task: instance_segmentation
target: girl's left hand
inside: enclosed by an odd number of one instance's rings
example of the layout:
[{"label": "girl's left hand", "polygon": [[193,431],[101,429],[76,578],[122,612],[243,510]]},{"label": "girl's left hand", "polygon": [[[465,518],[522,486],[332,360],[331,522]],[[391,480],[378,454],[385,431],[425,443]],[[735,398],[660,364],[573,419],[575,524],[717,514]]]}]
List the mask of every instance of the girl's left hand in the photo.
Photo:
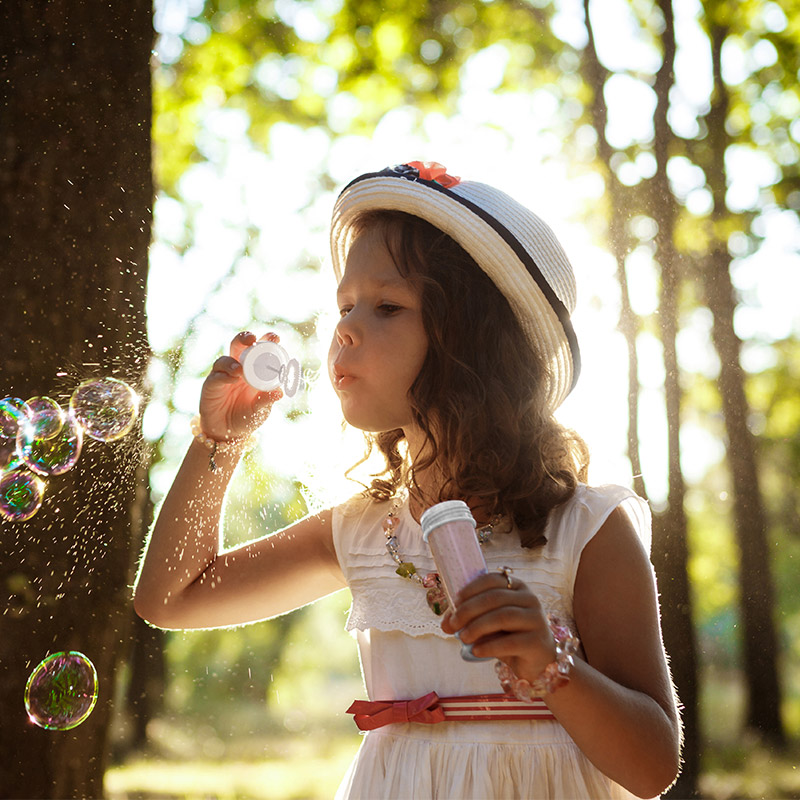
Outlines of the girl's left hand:
[{"label": "girl's left hand", "polygon": [[533,682],[556,657],[556,648],[546,615],[538,599],[522,581],[497,571],[479,577],[466,586],[458,595],[455,611],[449,609],[441,624],[443,631],[451,634],[459,632],[460,641],[473,645],[474,656],[498,658],[507,664],[517,676]]}]

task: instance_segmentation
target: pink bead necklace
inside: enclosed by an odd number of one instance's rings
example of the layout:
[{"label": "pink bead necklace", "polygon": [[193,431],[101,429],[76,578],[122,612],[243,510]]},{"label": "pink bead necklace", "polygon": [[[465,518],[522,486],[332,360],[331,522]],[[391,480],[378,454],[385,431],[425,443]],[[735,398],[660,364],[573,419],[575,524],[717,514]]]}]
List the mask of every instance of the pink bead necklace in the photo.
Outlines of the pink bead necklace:
[{"label": "pink bead necklace", "polygon": [[[548,614],[548,622],[556,646],[556,659],[545,667],[542,673],[532,682],[519,678],[508,665],[499,660],[495,664],[495,670],[505,693],[529,704],[544,694],[551,693],[569,681],[571,669],[580,644],[578,638],[555,616]],[[394,571],[403,578],[417,583],[426,590],[426,601],[435,615],[445,614],[449,605],[439,574],[433,571],[421,577],[413,562],[404,559],[400,552],[396,531],[399,524],[398,512],[401,506],[400,500],[395,499],[389,512],[383,521],[382,526],[386,541],[386,547],[397,567]],[[489,541],[502,517],[498,515],[487,524],[478,528],[476,532],[481,546]],[[510,568],[502,568],[505,575],[511,589]]]},{"label": "pink bead necklace", "polygon": [[[413,562],[404,559],[399,550],[399,543],[395,532],[400,521],[397,515],[402,504],[399,500],[395,499],[389,512],[383,521],[382,526],[386,541],[386,547],[393,560],[397,565],[395,572],[402,577],[417,583],[426,590],[426,600],[433,613],[438,616],[445,613],[449,605],[439,574],[435,572],[430,572],[423,576],[419,574]],[[480,545],[489,541],[493,534],[495,527],[502,518],[498,514],[488,524],[478,527],[476,531]]]}]

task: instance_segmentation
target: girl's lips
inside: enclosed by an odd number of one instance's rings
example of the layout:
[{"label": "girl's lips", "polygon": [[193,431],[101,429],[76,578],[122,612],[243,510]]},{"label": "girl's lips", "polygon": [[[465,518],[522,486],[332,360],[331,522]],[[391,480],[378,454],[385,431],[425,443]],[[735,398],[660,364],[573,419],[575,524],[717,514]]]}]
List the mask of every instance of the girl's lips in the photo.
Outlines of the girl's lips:
[{"label": "girl's lips", "polygon": [[357,378],[336,364],[334,364],[332,369],[333,375],[333,384],[336,389],[342,389],[347,387]]},{"label": "girl's lips", "polygon": [[334,385],[336,389],[344,389],[357,379],[353,376],[345,374],[341,375],[336,375],[334,378]]}]

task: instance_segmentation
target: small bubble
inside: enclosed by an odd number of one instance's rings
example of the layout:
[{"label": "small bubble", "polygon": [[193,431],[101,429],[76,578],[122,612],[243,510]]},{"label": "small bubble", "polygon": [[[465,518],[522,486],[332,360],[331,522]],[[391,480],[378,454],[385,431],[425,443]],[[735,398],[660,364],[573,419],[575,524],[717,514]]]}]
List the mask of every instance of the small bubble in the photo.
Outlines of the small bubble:
[{"label": "small bubble", "polygon": [[62,474],[74,466],[80,455],[83,443],[83,429],[72,417],[68,417],[62,428],[56,435],[49,438],[37,437],[35,428],[29,424],[19,430],[17,438],[17,451],[22,461],[32,470],[43,475],[57,475]]},{"label": "small bubble", "polygon": [[131,430],[138,416],[139,398],[135,391],[123,381],[111,377],[102,379],[83,381],[73,393],[70,402],[70,410],[89,436],[99,441],[108,442],[121,438]]},{"label": "small bubble", "polygon": [[41,506],[44,494],[45,483],[41,478],[25,469],[10,469],[0,474],[0,515],[8,520],[18,522],[27,520],[34,516]]},{"label": "small bubble", "polygon": [[30,410],[30,417],[27,424],[32,428],[34,437],[47,439],[55,436],[62,430],[66,417],[65,412],[57,402],[49,397],[34,397],[27,400],[27,405]]},{"label": "small bubble", "polygon": [[31,674],[26,685],[24,701],[29,719],[38,726],[50,730],[68,730],[77,726],[87,718],[93,709],[97,699],[98,685],[95,667],[85,655],[76,651],[56,653],[44,659]]},{"label": "small bubble", "polygon": [[9,439],[16,439],[19,428],[30,419],[31,411],[27,404],[19,398],[13,397],[4,397],[0,402],[0,438]]}]

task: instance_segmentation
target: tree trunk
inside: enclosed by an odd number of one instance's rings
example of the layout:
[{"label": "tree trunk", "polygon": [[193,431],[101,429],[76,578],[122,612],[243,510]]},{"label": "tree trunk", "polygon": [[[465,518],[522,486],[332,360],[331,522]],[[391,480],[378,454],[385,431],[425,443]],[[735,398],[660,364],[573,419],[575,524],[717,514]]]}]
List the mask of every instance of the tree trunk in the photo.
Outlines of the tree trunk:
[{"label": "tree trunk", "polygon": [[[145,329],[145,287],[152,193],[150,168],[152,5],[144,0],[120,3],[109,0],[2,0],[0,20],[3,42],[2,105],[0,109],[0,227],[3,310],[0,321],[3,355],[0,365],[0,394],[26,398],[46,394],[66,405],[73,389],[85,378],[113,375],[141,391],[148,353]],[[0,522],[0,602],[3,608],[0,641],[0,746],[4,773],[0,782],[4,796],[18,798],[101,798],[112,687],[129,615],[131,564],[139,545],[139,520],[144,474],[141,439],[136,430],[113,444],[87,439],[75,468],[48,480],[42,509],[27,522]],[[72,649],[86,653],[98,671],[98,704],[86,721],[71,731],[50,731],[34,726],[26,717],[23,699],[28,675],[47,654]]]},{"label": "tree trunk", "polygon": [[584,0],[584,19],[588,35],[588,43],[583,53],[581,68],[583,76],[592,90],[592,99],[589,106],[593,125],[598,141],[598,154],[605,169],[606,190],[609,202],[608,243],[616,262],[617,281],[620,289],[620,314],[618,328],[625,338],[628,357],[628,413],[627,454],[631,467],[635,492],[643,497],[647,497],[640,456],[640,445],[638,431],[640,386],[638,374],[637,336],[640,328],[639,321],[631,306],[626,271],[626,258],[630,251],[630,238],[625,227],[631,216],[626,189],[619,180],[611,165],[614,152],[606,136],[608,113],[603,91],[608,72],[600,63],[596,50],[593,28],[589,14],[589,0]]},{"label": "tree trunk", "polygon": [[679,293],[682,276],[674,239],[678,206],[667,177],[667,167],[673,135],[667,119],[670,92],[674,84],[675,34],[671,0],[658,0],[665,22],[661,38],[663,57],[654,85],[657,101],[654,117],[654,148],[657,166],[655,175],[649,185],[649,212],[657,224],[656,244],[658,261],[661,267],[661,283],[658,314],[665,371],[665,398],[668,432],[668,486],[667,509],[655,522],[653,558],[660,585],[663,633],[666,648],[671,657],[672,674],[681,701],[684,742],[682,772],[667,796],[679,798],[697,797],[700,766],[700,735],[699,731],[697,649],[692,610],[693,606],[688,574],[688,527],[685,509],[685,484],[680,462],[681,399],[682,393],[676,344],[679,322]]},{"label": "tree trunk", "polygon": [[[730,273],[730,258],[726,241],[715,236],[710,257],[701,271],[706,302],[713,315],[712,339],[720,360],[719,386],[727,440],[727,459],[730,471],[733,500],[734,531],[739,551],[740,610],[743,632],[745,678],[747,690],[746,726],[774,743],[784,744],[785,734],[780,714],[781,700],[777,659],[777,638],[773,613],[775,605],[772,572],[767,536],[769,526],[760,488],[755,439],[748,425],[749,408],[745,391],[745,375],[740,362],[741,343],[734,329],[735,295]],[[725,128],[729,105],[727,89],[722,78],[721,50],[729,31],[712,23],[710,32],[714,78],[714,93],[708,118],[710,147],[706,150],[707,163],[703,164],[714,201],[713,221],[720,224],[728,214],[725,199],[727,184],[725,153],[732,142]],[[716,223],[712,231],[718,233],[723,227]]]},{"label": "tree trunk", "polygon": [[[696,647],[688,571],[687,522],[684,507],[685,486],[680,466],[680,409],[681,393],[676,348],[680,275],[673,238],[676,212],[675,201],[666,178],[667,151],[670,135],[666,120],[670,87],[674,81],[673,66],[675,51],[673,19],[669,2],[661,3],[666,25],[662,34],[663,62],[656,79],[657,107],[654,121],[657,173],[647,190],[648,206],[638,209],[634,192],[626,191],[617,179],[611,166],[613,151],[606,138],[607,109],[602,95],[607,74],[597,55],[589,11],[589,0],[584,0],[584,14],[589,42],[584,50],[583,75],[593,90],[592,117],[598,140],[598,152],[606,167],[611,208],[610,240],[618,265],[618,278],[622,292],[621,326],[629,345],[629,425],[628,450],[635,473],[639,460],[639,441],[635,433],[638,420],[638,379],[636,374],[635,325],[626,290],[624,228],[626,217],[638,212],[651,216],[659,225],[656,240],[657,258],[661,268],[661,293],[658,313],[665,368],[665,396],[668,431],[668,510],[654,519],[653,560],[659,582],[663,632],[666,650],[671,655],[671,670],[683,707],[682,718],[684,729],[683,768],[679,779],[668,795],[683,798],[696,797],[699,772],[699,748]],[[637,491],[644,492],[644,479],[640,476]]]}]

